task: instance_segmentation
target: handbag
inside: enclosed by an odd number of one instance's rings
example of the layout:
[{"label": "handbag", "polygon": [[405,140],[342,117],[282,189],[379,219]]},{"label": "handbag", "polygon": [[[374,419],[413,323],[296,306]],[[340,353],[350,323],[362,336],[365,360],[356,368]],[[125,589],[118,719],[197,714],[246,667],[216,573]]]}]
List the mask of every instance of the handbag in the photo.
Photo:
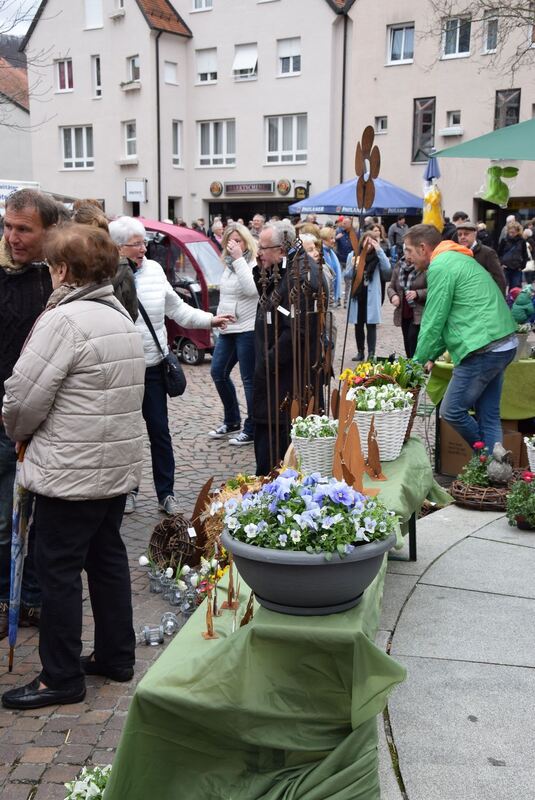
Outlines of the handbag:
[{"label": "handbag", "polygon": [[166,391],[169,397],[181,396],[185,391],[187,384],[186,376],[180,363],[176,355],[171,350],[165,356],[147,313],[142,304],[138,301],[139,307],[139,311],[156,345],[162,356],[162,361]]},{"label": "handbag", "polygon": [[535,271],[535,261],[533,258],[532,248],[528,242],[526,242],[527,252],[528,250],[529,259],[526,263],[525,268],[521,271],[528,272]]}]

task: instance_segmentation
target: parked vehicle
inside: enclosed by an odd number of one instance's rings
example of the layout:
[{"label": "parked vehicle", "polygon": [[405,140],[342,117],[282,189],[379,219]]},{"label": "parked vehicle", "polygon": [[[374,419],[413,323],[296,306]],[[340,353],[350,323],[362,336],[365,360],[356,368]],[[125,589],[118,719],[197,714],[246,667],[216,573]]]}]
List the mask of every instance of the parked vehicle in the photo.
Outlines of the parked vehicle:
[{"label": "parked vehicle", "polygon": [[[139,218],[147,232],[148,239],[147,250],[147,258],[157,261],[162,267],[170,283],[182,299],[195,307],[215,314],[218,306],[220,282],[224,267],[220,259],[220,254],[215,245],[205,235],[187,228],[151,220]],[[199,364],[204,361],[206,353],[212,354],[215,343],[213,330],[195,329],[186,329],[171,320],[166,320],[169,345],[186,364]]]}]

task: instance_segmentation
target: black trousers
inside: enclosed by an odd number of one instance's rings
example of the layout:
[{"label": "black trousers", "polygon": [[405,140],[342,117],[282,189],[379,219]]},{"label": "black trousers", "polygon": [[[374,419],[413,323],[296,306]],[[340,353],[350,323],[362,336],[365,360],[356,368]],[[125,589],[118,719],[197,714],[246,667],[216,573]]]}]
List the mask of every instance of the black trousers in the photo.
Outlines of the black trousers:
[{"label": "black trousers", "polygon": [[109,666],[133,666],[135,659],[135,636],[133,628],[130,576],[126,549],[119,533],[125,506],[125,495],[100,500],[72,501],[36,495],[35,519],[36,535],[36,563],[42,592],[39,649],[42,666],[41,681],[51,689],[84,686],[84,675],[80,666],[82,622],[82,570],[86,570],[95,626],[94,649],[96,662]]},{"label": "black trousers", "polygon": [[261,476],[268,475],[271,470],[279,465],[280,462],[284,457],[290,443],[290,437],[289,422],[281,419],[279,429],[279,443],[276,442],[276,431],[274,421],[272,424],[272,433],[271,437],[272,445],[272,460],[270,460],[270,445],[269,428],[268,424],[255,422],[254,445],[256,461],[256,475]]},{"label": "black trousers", "polygon": [[406,355],[408,358],[412,358],[416,350],[418,337],[420,326],[413,322],[412,318],[402,318],[401,325]]}]

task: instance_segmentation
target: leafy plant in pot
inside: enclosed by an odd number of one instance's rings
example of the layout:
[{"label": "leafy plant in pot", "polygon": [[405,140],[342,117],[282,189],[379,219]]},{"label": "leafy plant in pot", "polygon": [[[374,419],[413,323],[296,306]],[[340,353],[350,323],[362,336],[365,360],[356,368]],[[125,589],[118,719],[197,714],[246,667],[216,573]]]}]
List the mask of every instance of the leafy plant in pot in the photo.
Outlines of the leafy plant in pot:
[{"label": "leafy plant in pot", "polygon": [[322,615],[343,611],[358,604],[364,591],[378,573],[385,553],[396,544],[397,517],[377,500],[361,495],[344,482],[315,473],[303,477],[293,470],[285,470],[274,480],[262,486],[257,493],[247,493],[240,500],[230,499],[225,505],[225,531],[222,536],[223,545],[233,553],[236,565],[243,578],[255,593],[259,603],[267,608],[284,613],[300,615]]},{"label": "leafy plant in pot", "polygon": [[511,487],[506,500],[506,512],[509,524],[524,530],[535,530],[535,473],[528,471],[522,473],[521,480],[516,481]]}]

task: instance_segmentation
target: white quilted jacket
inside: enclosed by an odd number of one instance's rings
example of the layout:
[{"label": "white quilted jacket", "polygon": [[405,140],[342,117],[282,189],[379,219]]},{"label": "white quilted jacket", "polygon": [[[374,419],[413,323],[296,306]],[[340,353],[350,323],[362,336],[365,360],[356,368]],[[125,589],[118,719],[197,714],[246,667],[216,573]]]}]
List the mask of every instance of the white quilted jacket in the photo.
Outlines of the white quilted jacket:
[{"label": "white quilted jacket", "polygon": [[232,314],[236,321],[229,324],[221,334],[230,333],[239,333],[254,330],[258,301],[259,297],[252,270],[256,264],[256,260],[248,264],[245,258],[241,257],[233,261],[232,269],[227,265],[221,278],[220,289],[220,299],[217,311],[218,315],[227,314]]},{"label": "white quilted jacket", "polygon": [[[114,298],[111,283],[87,291],[87,286],[71,293],[54,308],[45,312],[38,320],[10,378],[6,381],[2,413],[6,432],[13,441],[29,441],[21,470],[21,482],[24,487],[42,495],[70,500],[102,499],[126,493],[140,484],[143,455],[143,421],[141,411],[144,389],[145,365],[141,338],[132,321],[115,308],[124,309]],[[116,308],[94,302],[91,298],[105,300]]]},{"label": "white quilted jacket", "polygon": [[[135,271],[134,275],[138,300],[143,306],[153,326],[164,355],[168,353],[167,336],[164,320],[166,315],[185,328],[210,328],[213,314],[192,307],[180,298],[169,283],[161,266],[155,261],[144,259],[140,268]],[[135,324],[142,336],[145,355],[146,367],[154,366],[162,361],[162,356],[155,343],[140,313]]]}]

